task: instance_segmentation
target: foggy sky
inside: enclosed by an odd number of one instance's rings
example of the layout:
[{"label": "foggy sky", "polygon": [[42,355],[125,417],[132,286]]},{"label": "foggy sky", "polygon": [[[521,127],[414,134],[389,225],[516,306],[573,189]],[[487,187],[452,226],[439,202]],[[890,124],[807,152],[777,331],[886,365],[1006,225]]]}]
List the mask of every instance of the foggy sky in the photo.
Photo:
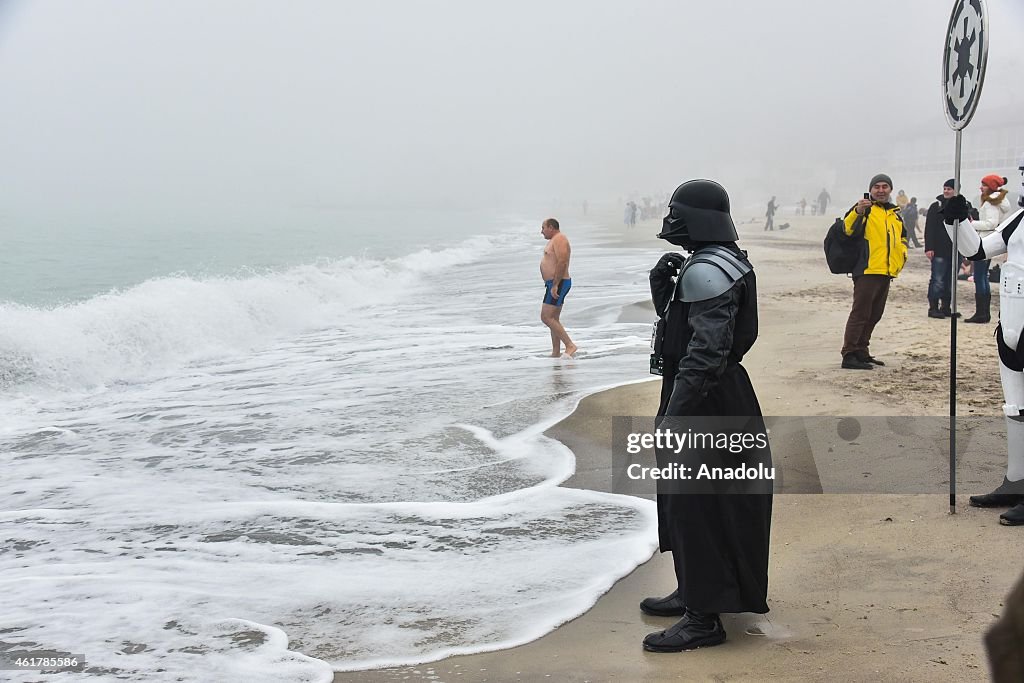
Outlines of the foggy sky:
[{"label": "foggy sky", "polygon": [[[601,199],[650,188],[669,190],[686,177],[711,175],[719,167],[778,157],[825,161],[907,129],[947,131],[940,100],[942,47],[952,1],[920,0],[809,3],[801,0],[696,2],[673,0],[542,2],[345,2],[36,0],[0,3],[0,208],[42,210],[119,206],[141,208],[184,204],[226,211],[259,205],[452,203],[477,206],[556,197]],[[987,75],[976,124],[988,108],[1024,104],[1018,87],[1024,68],[1024,11],[1019,0],[988,0],[991,40]]]}]

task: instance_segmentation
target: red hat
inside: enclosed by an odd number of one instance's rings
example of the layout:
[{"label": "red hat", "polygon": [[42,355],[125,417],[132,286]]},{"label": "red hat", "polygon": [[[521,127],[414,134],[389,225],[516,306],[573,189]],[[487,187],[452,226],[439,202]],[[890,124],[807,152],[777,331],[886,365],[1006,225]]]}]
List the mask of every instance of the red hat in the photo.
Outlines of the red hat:
[{"label": "red hat", "polygon": [[990,192],[994,192],[1004,185],[1008,182],[1006,178],[995,174],[989,174],[982,178],[981,182]]}]

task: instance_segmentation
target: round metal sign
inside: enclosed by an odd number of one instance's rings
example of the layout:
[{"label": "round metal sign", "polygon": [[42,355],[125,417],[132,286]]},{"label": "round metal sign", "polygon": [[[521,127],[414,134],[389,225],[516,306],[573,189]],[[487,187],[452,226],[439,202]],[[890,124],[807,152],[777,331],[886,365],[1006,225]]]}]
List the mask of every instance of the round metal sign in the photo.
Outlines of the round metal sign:
[{"label": "round metal sign", "polygon": [[952,130],[960,130],[967,126],[974,114],[982,91],[988,52],[988,19],[984,0],[956,0],[949,22],[943,62],[943,89],[946,118]]}]

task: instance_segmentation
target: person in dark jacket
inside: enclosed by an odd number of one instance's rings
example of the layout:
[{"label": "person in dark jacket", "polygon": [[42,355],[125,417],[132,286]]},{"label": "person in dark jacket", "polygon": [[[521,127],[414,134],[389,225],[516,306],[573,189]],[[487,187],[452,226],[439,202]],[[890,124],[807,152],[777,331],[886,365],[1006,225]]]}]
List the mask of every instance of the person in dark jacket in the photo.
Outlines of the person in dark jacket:
[{"label": "person in dark jacket", "polygon": [[[951,316],[952,263],[953,259],[951,240],[944,226],[943,210],[949,199],[955,195],[955,179],[949,179],[944,183],[942,194],[938,195],[927,211],[925,229],[925,253],[931,262],[931,276],[928,287],[928,299],[929,303],[928,318],[947,318]],[[958,311],[957,317],[962,317]]]},{"label": "person in dark jacket", "polygon": [[[731,217],[728,194],[720,184],[707,180],[693,180],[679,186],[673,195],[660,237],[692,253],[684,264],[681,254],[666,253],[650,273],[652,298],[665,323],[661,347],[664,365],[658,424],[681,418],[697,425],[743,423],[743,433],[765,432],[760,407],[748,375],[740,362],[757,338],[756,278],[745,253],[736,246],[738,236]],[[680,621],[666,630],[649,634],[643,641],[645,651],[676,652],[720,644],[727,638],[718,614],[767,611],[768,562],[772,496],[771,480],[739,491],[664,493],[660,487],[657,501],[661,552],[672,551],[677,589],[665,598],[647,598],[641,602],[641,611],[654,616],[682,616]],[[746,466],[771,465],[771,453],[766,445],[727,454],[731,462]],[[665,464],[658,452],[659,468]]]}]

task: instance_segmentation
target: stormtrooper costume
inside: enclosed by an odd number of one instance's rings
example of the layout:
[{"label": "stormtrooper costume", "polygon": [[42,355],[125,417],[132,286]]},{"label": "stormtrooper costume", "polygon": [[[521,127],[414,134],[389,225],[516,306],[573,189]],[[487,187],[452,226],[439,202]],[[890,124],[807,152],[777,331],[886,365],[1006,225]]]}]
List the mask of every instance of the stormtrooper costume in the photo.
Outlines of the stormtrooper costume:
[{"label": "stormtrooper costume", "polygon": [[955,220],[959,220],[958,251],[973,262],[1007,254],[1007,261],[1002,267],[999,294],[999,323],[996,333],[1000,362],[1000,374],[1005,403],[1003,407],[1006,418],[1008,453],[1007,470],[1002,484],[991,493],[970,497],[970,505],[977,507],[1010,507],[1000,518],[1000,523],[1008,525],[1024,525],[1024,344],[1021,339],[1024,322],[1024,228],[1021,224],[1024,219],[1024,159],[1020,166],[1022,182],[1021,208],[1007,217],[991,234],[981,237],[968,220],[968,203],[961,194],[951,198],[943,212],[945,228],[952,238]]}]

